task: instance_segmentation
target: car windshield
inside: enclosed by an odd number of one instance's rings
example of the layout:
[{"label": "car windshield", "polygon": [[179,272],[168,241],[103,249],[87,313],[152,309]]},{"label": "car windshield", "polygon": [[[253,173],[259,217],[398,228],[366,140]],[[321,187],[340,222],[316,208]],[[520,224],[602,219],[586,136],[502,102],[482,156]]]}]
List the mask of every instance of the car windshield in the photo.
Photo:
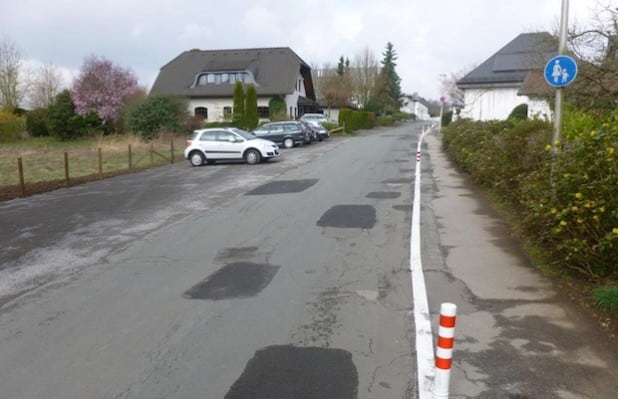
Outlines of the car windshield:
[{"label": "car windshield", "polygon": [[233,131],[247,140],[252,140],[257,138],[254,134],[238,128],[232,128]]}]

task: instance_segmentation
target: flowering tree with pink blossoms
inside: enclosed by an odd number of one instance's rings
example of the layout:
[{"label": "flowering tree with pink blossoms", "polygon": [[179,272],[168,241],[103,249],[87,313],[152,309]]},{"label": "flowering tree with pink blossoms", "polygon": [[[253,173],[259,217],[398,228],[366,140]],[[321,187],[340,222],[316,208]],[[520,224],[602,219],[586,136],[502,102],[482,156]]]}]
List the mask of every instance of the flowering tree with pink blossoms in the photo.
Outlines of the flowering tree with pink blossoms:
[{"label": "flowering tree with pink blossoms", "polygon": [[99,58],[93,55],[86,58],[79,75],[74,81],[71,90],[71,97],[78,115],[85,116],[93,113],[99,116],[104,123],[106,131],[114,130],[117,123],[121,118],[127,100],[139,90],[136,77],[133,71],[116,66],[109,60],[103,57]]}]

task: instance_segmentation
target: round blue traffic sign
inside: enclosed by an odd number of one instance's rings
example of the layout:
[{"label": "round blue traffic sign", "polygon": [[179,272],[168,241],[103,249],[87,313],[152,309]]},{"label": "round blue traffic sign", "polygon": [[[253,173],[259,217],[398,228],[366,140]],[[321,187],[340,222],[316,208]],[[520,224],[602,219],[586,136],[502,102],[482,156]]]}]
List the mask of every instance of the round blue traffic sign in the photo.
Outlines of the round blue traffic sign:
[{"label": "round blue traffic sign", "polygon": [[573,58],[565,55],[559,55],[549,60],[545,67],[544,75],[548,84],[554,87],[560,88],[569,85],[575,78],[578,71],[577,64]]}]

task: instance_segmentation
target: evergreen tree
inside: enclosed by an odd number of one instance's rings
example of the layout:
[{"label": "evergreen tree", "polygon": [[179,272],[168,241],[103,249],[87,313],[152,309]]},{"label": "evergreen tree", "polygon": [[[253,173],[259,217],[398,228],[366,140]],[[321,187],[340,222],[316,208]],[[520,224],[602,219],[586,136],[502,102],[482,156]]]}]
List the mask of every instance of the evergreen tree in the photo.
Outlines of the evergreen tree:
[{"label": "evergreen tree", "polygon": [[391,114],[394,112],[398,112],[402,105],[401,96],[402,98],[401,85],[400,87],[401,80],[395,69],[396,65],[397,56],[392,43],[388,42],[384,53],[383,54],[384,58],[381,62],[382,66],[376,83],[375,94],[373,100],[380,108],[382,114]]},{"label": "evergreen tree", "polygon": [[244,125],[245,107],[244,109],[245,101],[245,96],[243,87],[241,82],[237,81],[235,84],[233,98],[233,104],[232,125],[239,127],[243,127]]},{"label": "evergreen tree", "polygon": [[257,97],[256,87],[252,84],[247,87],[245,110],[245,127],[248,131],[255,129],[258,125]]}]

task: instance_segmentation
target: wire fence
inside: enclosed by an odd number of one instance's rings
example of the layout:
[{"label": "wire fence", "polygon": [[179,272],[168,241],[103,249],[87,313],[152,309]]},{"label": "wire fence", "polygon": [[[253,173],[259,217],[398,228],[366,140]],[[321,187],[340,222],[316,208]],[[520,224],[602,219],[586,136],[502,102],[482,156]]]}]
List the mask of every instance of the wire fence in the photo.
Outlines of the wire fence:
[{"label": "wire fence", "polygon": [[148,143],[134,142],[122,145],[100,147],[80,147],[67,150],[55,149],[36,149],[22,150],[14,154],[5,154],[0,157],[0,198],[5,199],[18,196],[23,197],[43,191],[44,186],[67,187],[87,181],[102,179],[111,176],[178,162],[183,159],[184,138],[174,137],[166,142],[159,140]]}]

